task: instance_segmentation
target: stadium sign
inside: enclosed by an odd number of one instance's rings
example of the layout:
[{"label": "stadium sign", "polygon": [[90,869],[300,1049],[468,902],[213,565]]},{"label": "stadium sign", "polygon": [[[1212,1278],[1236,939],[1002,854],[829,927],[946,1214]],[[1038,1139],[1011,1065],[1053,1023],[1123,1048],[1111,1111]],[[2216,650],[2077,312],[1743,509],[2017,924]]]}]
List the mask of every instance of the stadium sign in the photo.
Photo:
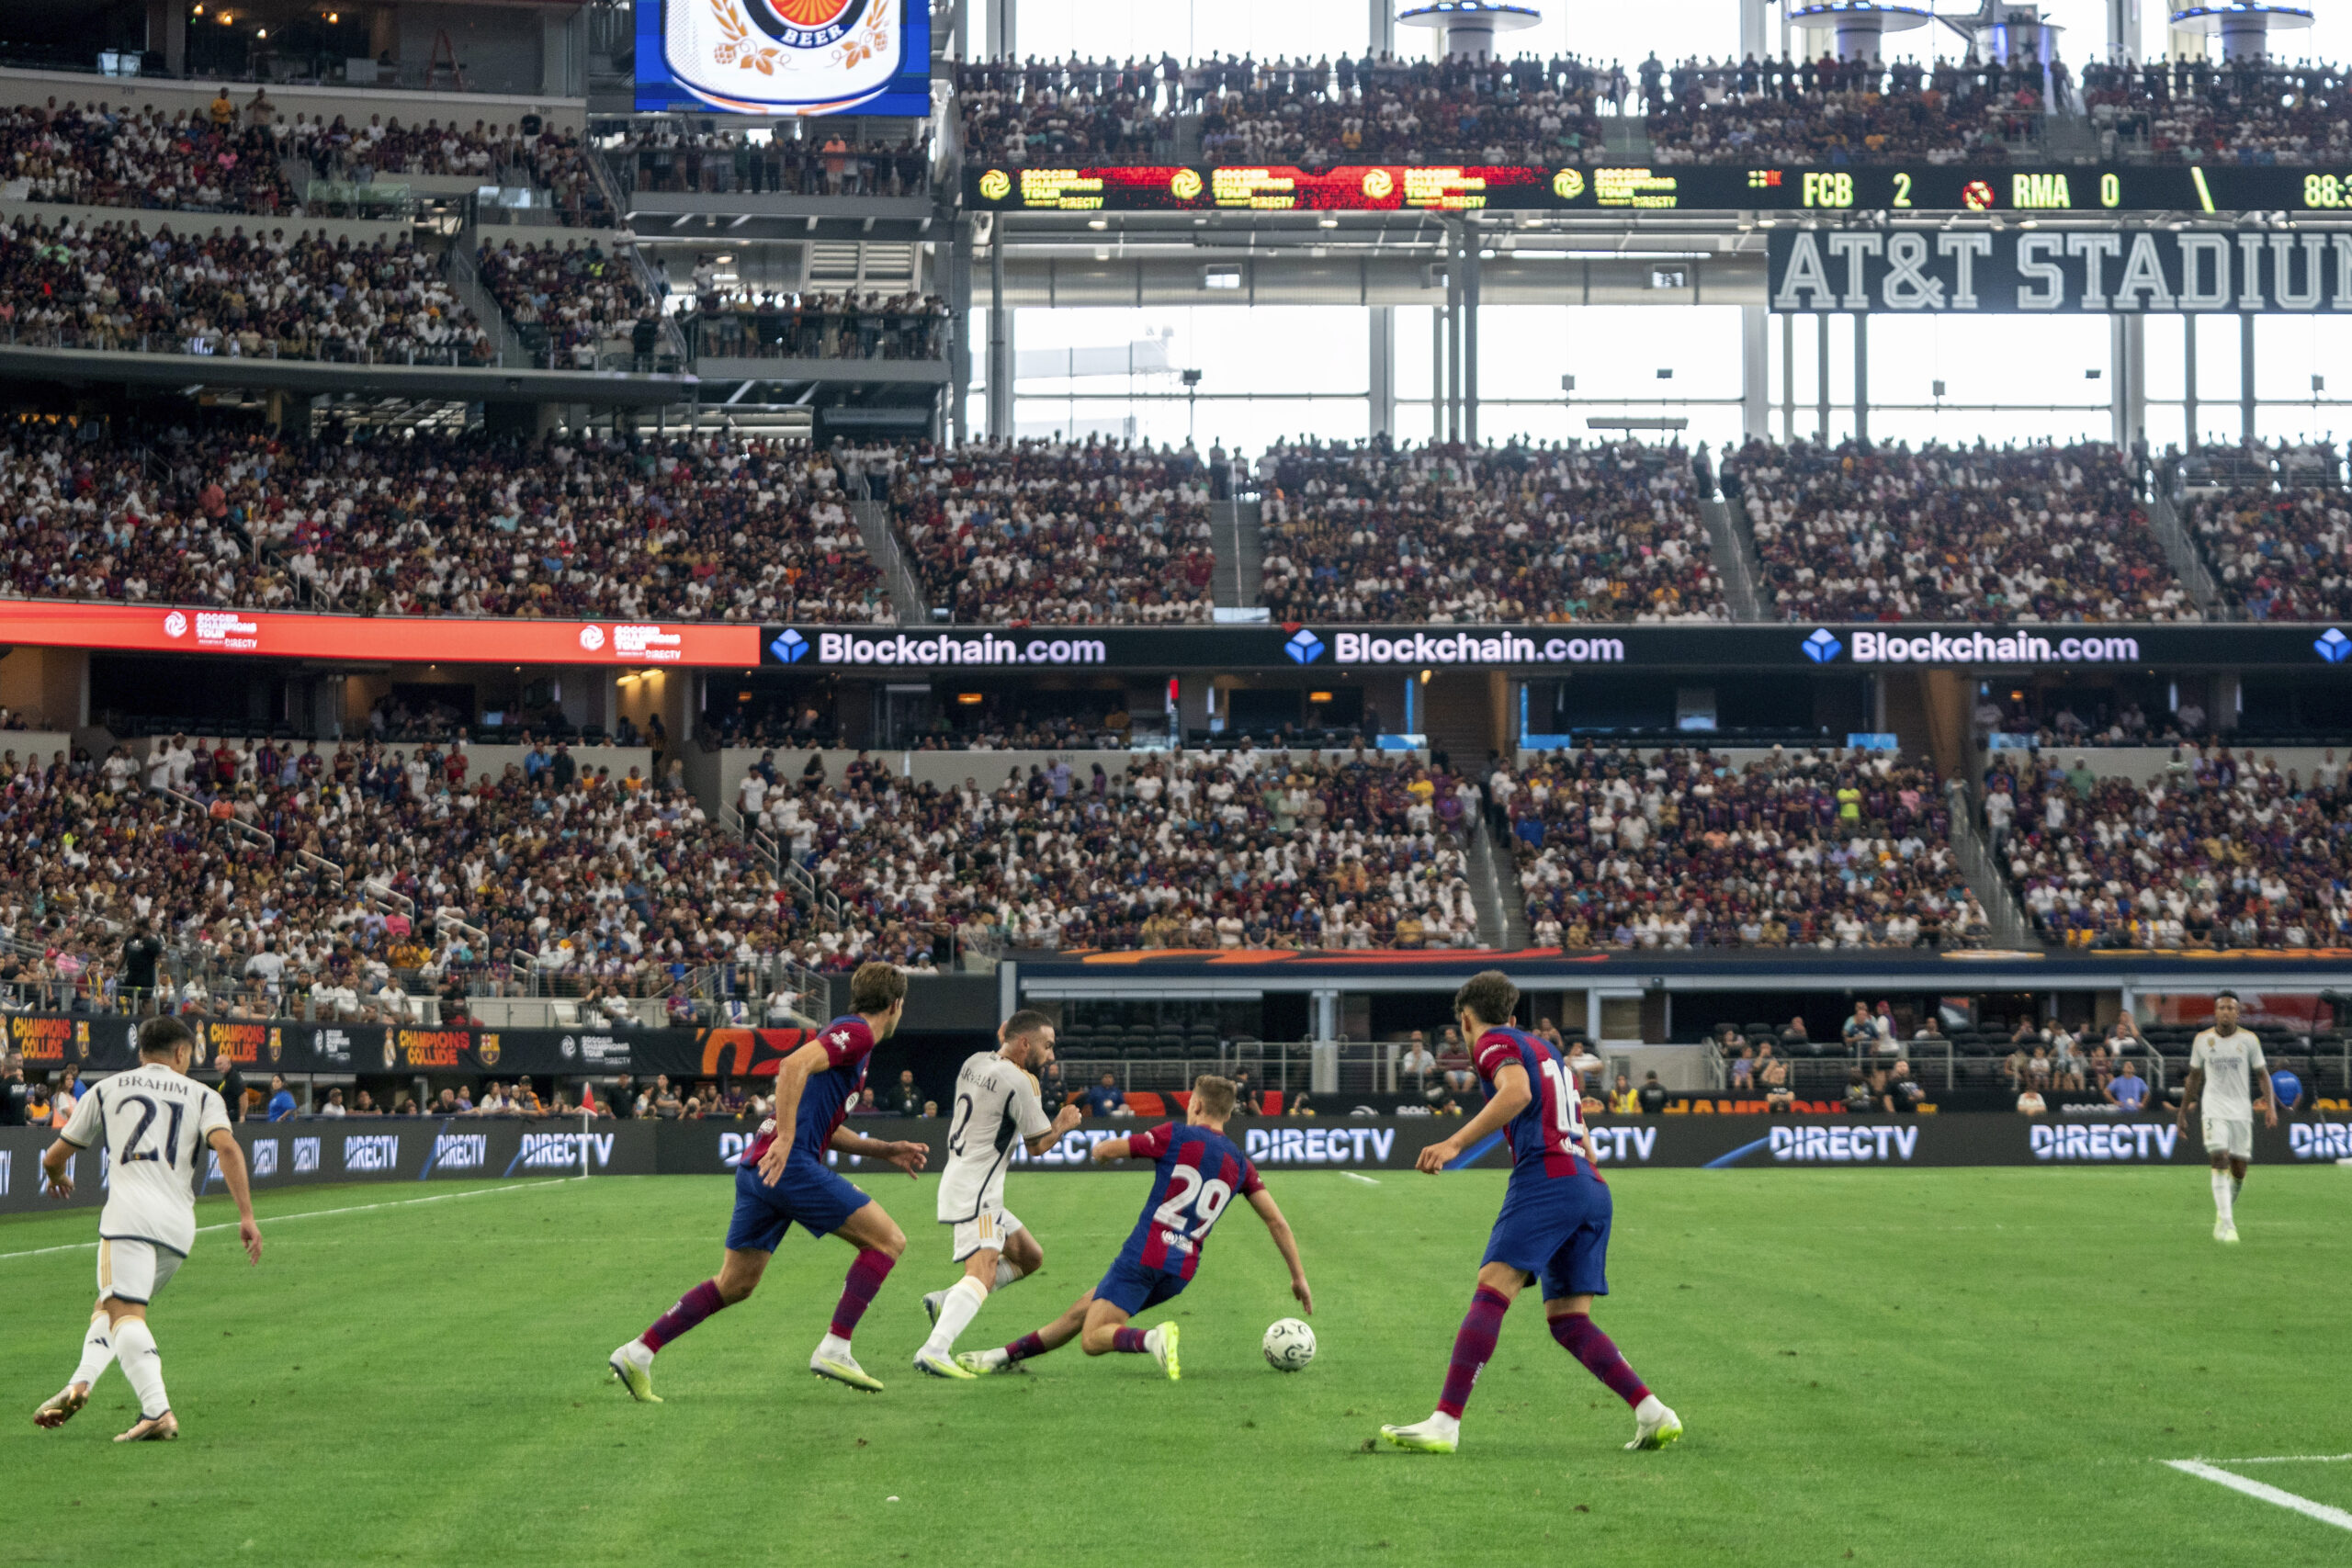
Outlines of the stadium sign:
[{"label": "stadium sign", "polygon": [[929,7],[909,0],[636,0],[635,107],[647,112],[718,110],[746,115],[797,117],[846,113],[916,117],[931,113]]},{"label": "stadium sign", "polygon": [[1768,237],[1768,304],[1781,312],[2173,313],[2301,313],[2352,310],[2352,232],[2273,231],[1816,230],[1776,231]]}]

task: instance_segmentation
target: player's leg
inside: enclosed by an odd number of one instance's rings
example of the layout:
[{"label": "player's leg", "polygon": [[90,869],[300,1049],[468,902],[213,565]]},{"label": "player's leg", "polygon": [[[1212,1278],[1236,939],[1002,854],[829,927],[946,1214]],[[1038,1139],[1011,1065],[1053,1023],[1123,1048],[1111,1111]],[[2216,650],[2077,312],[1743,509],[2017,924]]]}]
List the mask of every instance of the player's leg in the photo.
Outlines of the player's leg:
[{"label": "player's leg", "polygon": [[689,1290],[638,1336],[616,1349],[608,1359],[610,1372],[639,1403],[662,1403],[651,1388],[650,1367],[660,1349],[719,1311],[749,1297],[756,1288],[774,1251],[790,1225],[789,1213],[753,1172],[738,1174],[736,1201],[727,1235],[721,1270]]},{"label": "player's leg", "polygon": [[1146,1310],[1173,1299],[1184,1290],[1186,1281],[1173,1274],[1121,1258],[1114,1263],[1096,1288],[1083,1325],[1080,1348],[1091,1357],[1110,1353],[1149,1354],[1171,1381],[1180,1380],[1179,1329],[1172,1320],[1146,1330],[1133,1327],[1129,1319]]},{"label": "player's leg", "polygon": [[1001,1271],[1007,1244],[1026,1237],[1020,1221],[1006,1212],[984,1209],[971,1220],[957,1224],[955,1230],[955,1258],[965,1265],[965,1274],[948,1290],[924,1299],[933,1321],[932,1332],[914,1356],[914,1366],[929,1375],[964,1380],[977,1375],[954,1358],[954,1344],[985,1303]]},{"label": "player's leg", "polygon": [[179,1427],[170,1406],[162,1374],[160,1353],[147,1320],[148,1303],[176,1269],[181,1257],[144,1241],[101,1242],[102,1250],[110,1251],[114,1286],[104,1304],[111,1321],[115,1356],[140,1403],[141,1418],[116,1438],[117,1441],[170,1440],[179,1436]]},{"label": "player's leg", "polygon": [[112,1321],[102,1293],[87,1324],[80,1360],[66,1385],[35,1410],[35,1424],[46,1429],[61,1427],[82,1409],[106,1368],[114,1362]]},{"label": "player's leg", "polygon": [[960,1354],[956,1361],[969,1371],[979,1373],[1007,1371],[1025,1360],[1063,1347],[1080,1336],[1090,1307],[1095,1299],[1095,1292],[1091,1289],[1055,1320],[1001,1348]]},{"label": "player's leg", "polygon": [[1042,1269],[1042,1248],[1030,1231],[1017,1221],[1006,1215],[1007,1224],[991,1289],[1001,1291],[1012,1283],[1037,1273]]},{"label": "player's leg", "polygon": [[904,1233],[880,1206],[834,1173],[818,1168],[834,1188],[831,1201],[844,1206],[854,1197],[856,1204],[843,1208],[838,1223],[822,1227],[856,1249],[827,1333],[810,1358],[810,1371],[865,1392],[881,1392],[884,1385],[858,1366],[850,1344],[856,1325],[905,1249]]},{"label": "player's leg", "polygon": [[2209,1156],[2211,1183],[2216,1215],[2213,1232],[2214,1239],[2226,1243],[2238,1241],[2233,1213],[2236,1189],[2231,1168],[2231,1130],[2227,1123],[2207,1115],[2202,1122],[2204,1143]]},{"label": "player's leg", "polygon": [[1381,1435],[1393,1444],[1414,1451],[1453,1452],[1458,1445],[1459,1423],[1473,1388],[1494,1352],[1504,1316],[1532,1274],[1521,1264],[1494,1256],[1499,1247],[1506,1251],[1506,1224],[1499,1221],[1486,1260],[1481,1266],[1471,1303],[1457,1332],[1436,1411],[1424,1421],[1408,1426],[1383,1426]]},{"label": "player's leg", "polygon": [[1540,1275],[1549,1329],[1555,1340],[1634,1411],[1637,1430],[1627,1449],[1660,1449],[1681,1438],[1683,1428],[1677,1415],[1653,1393],[1606,1334],[1593,1323],[1590,1314],[1595,1298],[1608,1293],[1604,1266],[1612,1209],[1609,1192],[1596,1183],[1598,1190],[1588,1216]]}]

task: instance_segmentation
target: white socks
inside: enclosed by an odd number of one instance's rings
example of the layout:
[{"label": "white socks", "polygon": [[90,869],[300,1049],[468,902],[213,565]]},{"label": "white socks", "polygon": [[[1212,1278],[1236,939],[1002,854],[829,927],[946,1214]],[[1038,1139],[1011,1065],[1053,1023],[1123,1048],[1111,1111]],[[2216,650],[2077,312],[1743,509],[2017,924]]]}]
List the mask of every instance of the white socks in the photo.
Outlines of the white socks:
[{"label": "white socks", "polygon": [[139,1399],[142,1418],[153,1419],[170,1411],[160,1366],[160,1356],[153,1335],[143,1319],[125,1317],[114,1325],[115,1356]]},{"label": "white socks", "polygon": [[1163,1348],[1164,1336],[1161,1327],[1155,1326],[1146,1332],[1144,1342],[1148,1351],[1156,1356],[1159,1354]]},{"label": "white socks", "polygon": [[81,1359],[70,1382],[93,1389],[107,1366],[115,1360],[114,1338],[108,1315],[101,1309],[91,1319],[83,1345]]},{"label": "white socks", "polygon": [[836,1359],[849,1359],[853,1354],[850,1340],[833,1335],[829,1331],[820,1342],[815,1357]]},{"label": "white socks", "polygon": [[2217,1169],[2211,1172],[2211,1183],[2218,1220],[2223,1224],[2233,1224],[2233,1208],[2236,1186],[2227,1169]]},{"label": "white socks", "polygon": [[993,1289],[1001,1290],[1025,1277],[1025,1272],[1018,1266],[1001,1256],[998,1263]]},{"label": "white socks", "polygon": [[[939,1315],[923,1348],[926,1352],[943,1356],[951,1351],[956,1339],[976,1315],[989,1294],[988,1290],[970,1275],[966,1275],[945,1292],[940,1305]],[[1000,1262],[1000,1273],[1005,1265]]]}]

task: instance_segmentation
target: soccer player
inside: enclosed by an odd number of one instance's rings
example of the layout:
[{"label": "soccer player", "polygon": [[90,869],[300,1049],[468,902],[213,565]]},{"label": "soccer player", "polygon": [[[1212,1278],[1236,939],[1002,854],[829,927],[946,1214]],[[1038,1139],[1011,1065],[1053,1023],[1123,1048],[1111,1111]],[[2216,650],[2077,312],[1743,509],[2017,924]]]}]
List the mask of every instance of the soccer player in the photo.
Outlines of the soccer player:
[{"label": "soccer player", "polygon": [[1454,1006],[1463,1037],[1475,1042],[1472,1057],[1490,1096],[1478,1112],[1453,1135],[1421,1151],[1418,1169],[1434,1175],[1497,1129],[1504,1131],[1513,1162],[1503,1205],[1486,1251],[1470,1310],[1459,1329],[1436,1412],[1419,1424],[1381,1427],[1385,1440],[1408,1451],[1456,1452],[1463,1412],[1479,1374],[1494,1352],[1503,1317],[1524,1286],[1540,1279],[1550,1331],[1557,1342],[1634,1409],[1637,1431],[1628,1449],[1660,1449],[1683,1435],[1678,1416],[1651,1393],[1589,1315],[1595,1296],[1607,1293],[1605,1258],[1612,1212],[1611,1195],[1590,1159],[1574,1074],[1549,1043],[1510,1025],[1521,995],[1507,976],[1490,969],[1474,976],[1456,992]]},{"label": "soccer player", "polygon": [[2213,1235],[2217,1241],[2234,1244],[2240,1239],[2233,1222],[2233,1201],[2244,1182],[2252,1151],[2252,1118],[2257,1094],[2267,1128],[2278,1126],[2277,1110],[2258,1038],[2252,1032],[2239,1029],[2240,1000],[2233,991],[2222,991],[2214,998],[2214,1026],[2195,1036],[2177,1126],[2185,1134],[2191,1111],[2201,1108],[2203,1141],[2210,1157],[2216,1217]]},{"label": "soccer player", "polygon": [[636,1400],[660,1403],[651,1387],[650,1366],[658,1350],[714,1314],[752,1295],[780,1241],[794,1222],[814,1235],[837,1235],[857,1249],[829,1330],[810,1358],[810,1371],[865,1392],[881,1392],[884,1385],[858,1366],[850,1345],[854,1328],[904,1249],[904,1235],[879,1205],[823,1163],[826,1149],[884,1160],[913,1176],[924,1168],[929,1149],[920,1142],[886,1142],[842,1131],[842,1123],[863,1087],[872,1049],[896,1031],[905,1008],[906,976],[890,964],[868,961],[852,977],[851,1013],[835,1019],[778,1066],[773,1112],[737,1162],[736,1200],[720,1272],[690,1291],[638,1337],[615,1350],[608,1365]]},{"label": "soccer player", "polygon": [[1193,1279],[1206,1236],[1237,1191],[1258,1212],[1290,1271],[1292,1294],[1311,1316],[1313,1300],[1291,1229],[1254,1168],[1223,1132],[1236,1107],[1236,1085],[1227,1078],[1204,1075],[1194,1081],[1185,1124],[1163,1123],[1146,1132],[1093,1145],[1090,1156],[1102,1163],[1133,1157],[1155,1160],[1155,1180],[1136,1225],[1103,1280],[1053,1322],[1001,1348],[958,1355],[958,1363],[974,1373],[1002,1372],[1079,1337],[1089,1357],[1114,1352],[1150,1354],[1171,1381],[1180,1379],[1179,1326],[1172,1319],[1147,1331],[1129,1326],[1132,1315],[1176,1298]]},{"label": "soccer player", "polygon": [[50,1191],[69,1198],[75,1185],[68,1168],[74,1153],[104,1141],[111,1163],[107,1201],[100,1216],[96,1269],[97,1303],[85,1334],[80,1363],[66,1386],[35,1411],[34,1421],[46,1429],[62,1426],[83,1408],[109,1360],[119,1364],[140,1402],[140,1418],[115,1441],[175,1440],[180,1429],[166,1395],[155,1338],[147,1320],[151,1301],[187,1258],[195,1240],[194,1193],[199,1148],[209,1145],[238,1209],[240,1236],[249,1258],[257,1265],[264,1247],[253,1211],[245,1163],[220,1093],[187,1076],[197,1044],[191,1029],[175,1016],[147,1020],[137,1034],[140,1066],[105,1078],[85,1093],[41,1161]]},{"label": "soccer player", "polygon": [[1040,1102],[1035,1073],[1052,1060],[1056,1029],[1044,1013],[1025,1009],[1013,1014],[999,1030],[1000,1050],[973,1055],[960,1069],[949,1121],[948,1158],[938,1190],[937,1219],[953,1231],[953,1260],[965,1266],[965,1275],[947,1290],[922,1298],[933,1323],[931,1334],[913,1357],[916,1369],[935,1377],[969,1381],[977,1375],[953,1359],[954,1344],[991,1292],[1038,1270],[1043,1250],[1021,1221],[1003,1207],[1003,1188],[1016,1137],[1035,1156],[1082,1120],[1082,1108],[1070,1102],[1049,1122]]}]

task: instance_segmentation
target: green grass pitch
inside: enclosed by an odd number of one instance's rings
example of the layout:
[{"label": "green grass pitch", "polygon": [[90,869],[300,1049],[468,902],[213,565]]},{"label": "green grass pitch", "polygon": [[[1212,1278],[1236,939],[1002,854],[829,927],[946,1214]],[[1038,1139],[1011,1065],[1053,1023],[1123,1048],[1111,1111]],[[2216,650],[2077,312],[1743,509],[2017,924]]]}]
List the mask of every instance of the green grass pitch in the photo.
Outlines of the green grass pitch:
[{"label": "green grass pitch", "polygon": [[[117,1447],[132,1408],[119,1371],[62,1432],[36,1431],[28,1414],[71,1371],[91,1292],[92,1252],[22,1253],[91,1239],[90,1212],[0,1223],[0,1302],[9,1347],[0,1469],[20,1507],[0,1559],[27,1563],[1027,1563],[1128,1561],[1232,1564],[1584,1562],[1598,1564],[2316,1564],[2352,1562],[2347,1532],[2163,1467],[2162,1458],[2335,1454],[2352,1450],[2352,1351],[2341,1330],[2352,1280],[2344,1221],[2352,1171],[2257,1168],[2241,1203],[2242,1247],[2216,1246],[2202,1169],[1618,1173],[1611,1297],[1596,1316],[1689,1427],[1685,1443],[1662,1453],[1624,1453],[1631,1416],[1547,1338],[1532,1301],[1512,1312],[1452,1458],[1365,1450],[1378,1425],[1428,1414],[1501,1188],[1500,1174],[1272,1175],[1317,1292],[1318,1360],[1302,1375],[1275,1374],[1258,1355],[1262,1326],[1291,1310],[1279,1261],[1254,1216],[1238,1204],[1216,1230],[1196,1285],[1181,1300],[1185,1379],[1169,1385],[1145,1358],[1056,1353],[1025,1376],[938,1384],[907,1366],[924,1328],[918,1296],[953,1280],[928,1181],[865,1178],[912,1239],[856,1340],[888,1393],[865,1397],[807,1375],[850,1253],[795,1234],[752,1301],[720,1314],[661,1357],[658,1406],[637,1406],[603,1379],[607,1352],[716,1266],[731,1190],[720,1178],[652,1178],[424,1189],[383,1185],[269,1194],[262,1203],[268,1255],[249,1269],[228,1233],[209,1233],[153,1316],[183,1441]],[[1046,1272],[991,1299],[963,1346],[1000,1344],[1051,1317],[1101,1274],[1148,1190],[1142,1175],[1014,1175],[1009,1198],[1046,1247]],[[2259,1480],[2352,1506],[2352,1465],[2272,1465]],[[216,1198],[199,1223],[234,1217]]]}]

